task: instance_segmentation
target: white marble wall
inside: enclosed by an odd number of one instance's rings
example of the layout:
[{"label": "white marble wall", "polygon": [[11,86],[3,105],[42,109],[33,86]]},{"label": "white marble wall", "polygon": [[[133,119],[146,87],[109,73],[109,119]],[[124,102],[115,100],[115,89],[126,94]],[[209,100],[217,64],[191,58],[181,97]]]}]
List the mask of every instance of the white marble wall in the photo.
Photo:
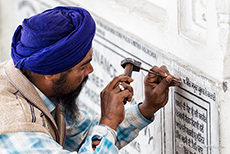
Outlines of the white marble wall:
[{"label": "white marble wall", "polygon": [[14,16],[13,2],[12,0],[8,0],[8,1],[1,0],[0,3],[0,62],[10,58],[10,43],[12,35],[14,28],[14,24],[13,26],[14,21],[13,14]]},{"label": "white marble wall", "polygon": [[[84,7],[91,12],[94,16],[103,20],[115,26],[119,30],[138,40],[146,45],[151,47],[154,51],[162,53],[171,59],[183,65],[183,67],[193,71],[196,75],[209,80],[215,85],[217,98],[217,107],[219,112],[211,115],[218,116],[215,130],[220,131],[214,136],[220,139],[220,144],[217,148],[221,154],[227,154],[230,150],[230,135],[229,131],[230,123],[228,119],[230,116],[230,102],[229,104],[230,96],[230,43],[230,0],[163,0],[159,1],[155,0],[100,0],[95,1],[83,0],[49,0],[49,2],[44,0],[0,0],[0,61],[8,59],[10,54],[10,44],[12,35],[15,28],[24,18],[48,8],[58,5],[71,5]],[[170,143],[172,141],[166,141]]]}]

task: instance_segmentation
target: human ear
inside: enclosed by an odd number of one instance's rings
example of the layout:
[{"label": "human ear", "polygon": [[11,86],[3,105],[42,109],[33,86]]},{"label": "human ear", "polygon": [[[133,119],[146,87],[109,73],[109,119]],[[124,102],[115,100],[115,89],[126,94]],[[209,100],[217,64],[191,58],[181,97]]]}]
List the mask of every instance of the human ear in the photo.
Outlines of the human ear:
[{"label": "human ear", "polygon": [[49,81],[55,81],[59,79],[60,77],[60,72],[59,74],[49,75],[44,75],[44,78]]}]

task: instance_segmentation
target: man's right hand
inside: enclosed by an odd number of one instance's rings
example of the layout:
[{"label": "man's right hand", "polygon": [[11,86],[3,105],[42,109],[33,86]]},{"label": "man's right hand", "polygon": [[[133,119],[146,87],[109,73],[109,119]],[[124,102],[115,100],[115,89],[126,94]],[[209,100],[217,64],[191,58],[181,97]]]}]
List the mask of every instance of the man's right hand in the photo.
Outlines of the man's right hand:
[{"label": "man's right hand", "polygon": [[[131,101],[132,100],[133,92],[133,88],[128,84],[126,82],[130,83],[133,82],[133,79],[127,76],[121,75],[117,77],[116,77],[104,88],[100,94],[101,100],[101,118],[100,122],[101,126],[102,124],[106,125],[115,130],[116,130],[118,125],[124,120],[125,114],[125,110],[123,101],[126,97],[128,101]],[[119,86],[117,85],[121,84],[125,89],[122,92]]]}]

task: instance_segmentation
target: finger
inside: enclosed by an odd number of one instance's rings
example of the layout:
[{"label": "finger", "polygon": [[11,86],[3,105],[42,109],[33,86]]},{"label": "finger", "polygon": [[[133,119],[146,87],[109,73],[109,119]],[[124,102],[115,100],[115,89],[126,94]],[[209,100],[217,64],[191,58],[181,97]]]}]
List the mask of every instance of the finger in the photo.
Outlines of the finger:
[{"label": "finger", "polygon": [[133,93],[126,89],[127,90],[122,91],[116,95],[120,95],[118,96],[121,101],[123,101],[126,97],[128,101],[131,101],[132,99]]},{"label": "finger", "polygon": [[157,95],[161,95],[162,94],[166,91],[167,91],[167,90],[169,87],[172,81],[172,76],[170,75],[168,76],[161,81],[158,85],[159,86],[156,86],[154,90],[157,92]]},{"label": "finger", "polygon": [[[171,86],[179,86],[180,84],[180,82],[176,81],[173,80],[170,85]],[[180,77],[179,79],[177,78],[176,78],[177,80],[181,81]]]},{"label": "finger", "polygon": [[164,65],[163,64],[160,68],[167,74],[170,74],[166,66]]},{"label": "finger", "polygon": [[[165,71],[169,76],[169,74],[175,79],[181,81],[181,79],[177,77],[176,77],[173,75],[169,73],[169,71],[165,65],[162,65],[160,68]],[[171,86],[178,86],[180,83],[174,80],[171,84]]]},{"label": "finger", "polygon": [[[159,76],[166,77],[167,75],[167,74],[164,69],[160,68],[156,66],[155,66],[150,69],[150,70],[159,74],[161,75]],[[153,74],[153,75],[158,76],[158,75]],[[151,72],[151,74],[152,74],[152,73]]]},{"label": "finger", "polygon": [[121,91],[126,90],[130,91],[132,94],[133,96],[133,87],[129,84],[124,82],[120,82],[118,86],[114,89],[114,92],[117,93]]},{"label": "finger", "polygon": [[145,82],[149,83],[147,84],[152,84],[162,82],[160,81],[164,78],[163,77],[155,75],[153,75],[155,76],[151,75],[151,73],[147,74],[147,76],[145,78]]},{"label": "finger", "polygon": [[116,87],[117,85],[123,82],[129,83],[133,82],[133,79],[132,78],[128,76],[121,75],[117,77],[119,78],[113,82],[116,82],[114,86]]},{"label": "finger", "polygon": [[[117,87],[116,87],[113,89],[114,93],[118,93],[124,90],[123,89],[125,89],[122,85],[118,84]],[[120,88],[120,86],[121,86],[121,87]],[[124,88],[122,88],[122,87],[123,87]]]},{"label": "finger", "polygon": [[107,88],[110,90],[112,90],[116,88],[120,82],[126,82],[130,83],[134,81],[133,80],[131,77],[127,76],[124,76],[123,74],[121,75],[120,75],[116,77],[114,77],[112,81],[107,85]]},{"label": "finger", "polygon": [[160,75],[157,75],[152,73],[148,73],[148,75],[146,76],[148,81],[148,82],[153,83],[159,83],[163,78],[167,76],[167,73],[162,69],[156,66],[155,66],[150,69],[150,70]]},{"label": "finger", "polygon": [[131,92],[133,95],[133,87],[131,85],[124,82],[119,83],[126,89],[124,90],[127,90]]}]

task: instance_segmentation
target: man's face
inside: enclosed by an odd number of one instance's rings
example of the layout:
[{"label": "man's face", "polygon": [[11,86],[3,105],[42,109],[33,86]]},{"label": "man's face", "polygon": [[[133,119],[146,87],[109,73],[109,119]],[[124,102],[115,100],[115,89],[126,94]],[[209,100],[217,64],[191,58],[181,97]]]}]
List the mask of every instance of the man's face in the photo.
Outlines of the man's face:
[{"label": "man's face", "polygon": [[65,114],[66,118],[70,120],[74,120],[75,119],[77,115],[78,109],[76,102],[76,98],[77,98],[83,86],[87,80],[89,74],[93,72],[93,68],[90,62],[92,59],[92,49],[91,49],[83,60],[75,66],[69,70],[60,74],[60,76],[58,80],[53,82],[52,91],[53,91],[53,95],[52,99],[54,99],[56,103],[62,104],[61,105]]}]

